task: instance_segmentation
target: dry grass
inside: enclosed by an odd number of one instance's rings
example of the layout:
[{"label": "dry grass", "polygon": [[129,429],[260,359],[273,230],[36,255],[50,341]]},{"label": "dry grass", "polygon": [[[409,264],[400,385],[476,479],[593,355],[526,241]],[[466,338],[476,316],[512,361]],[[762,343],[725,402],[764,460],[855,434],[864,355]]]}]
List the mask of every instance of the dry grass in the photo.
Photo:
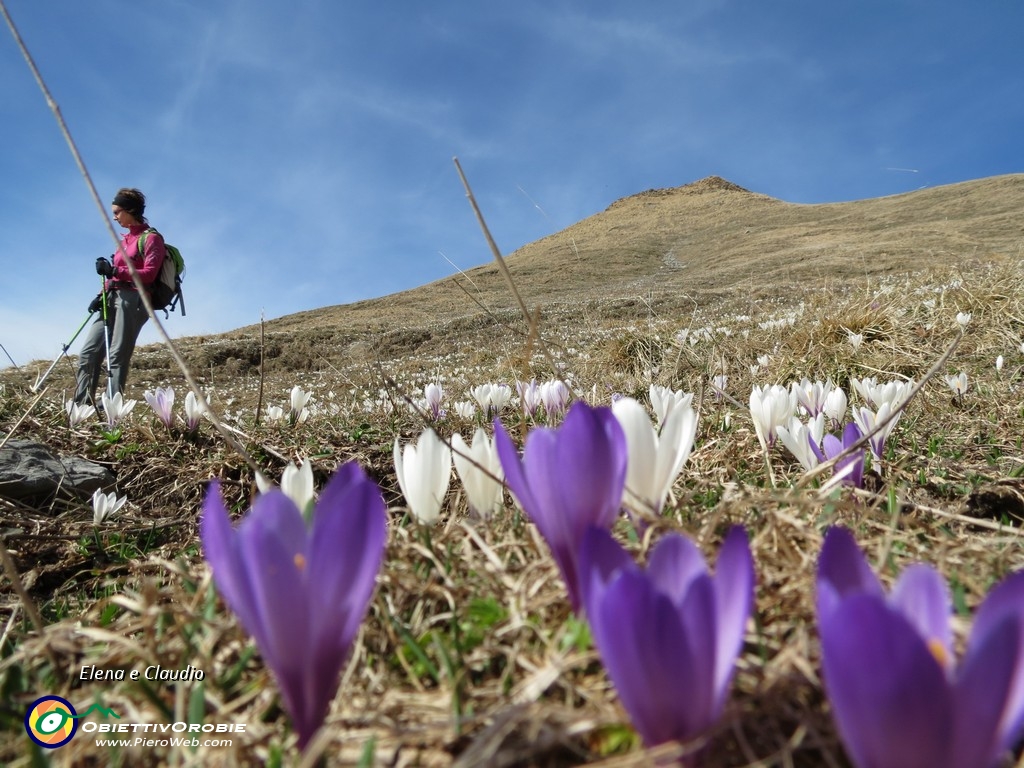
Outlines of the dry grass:
[{"label": "dry grass", "polygon": [[[327,723],[304,764],[321,754],[334,764],[473,766],[647,765],[680,754],[680,745],[644,752],[635,739],[581,623],[572,618],[557,572],[534,528],[511,506],[489,522],[471,519],[455,482],[440,524],[428,532],[405,517],[390,460],[392,440],[423,428],[403,402],[436,380],[449,392],[448,411],[473,384],[569,374],[576,393],[605,404],[614,392],[645,398],[650,382],[697,392],[702,407],[697,446],[666,510],[640,540],[623,521],[616,532],[640,558],[665,530],[683,530],[712,557],[727,526],[742,522],[751,535],[758,576],[757,601],[726,717],[706,739],[709,766],[846,766],[821,690],[813,609],[813,573],[824,529],[833,522],[850,526],[887,582],[909,561],[934,563],[950,580],[958,609],[966,612],[1006,573],[1024,567],[1021,532],[1024,503],[1014,504],[1024,470],[1024,352],[1024,270],[1006,256],[911,272],[894,268],[924,247],[953,258],[972,237],[1007,255],[1021,238],[999,201],[1022,193],[1024,177],[1008,177],[895,198],[834,206],[794,206],[711,183],[637,196],[519,253],[509,262],[532,306],[541,306],[551,360],[540,354],[485,267],[473,273],[474,296],[493,313],[454,311],[448,282],[349,308],[325,310],[272,322],[264,350],[254,329],[182,344],[218,409],[245,433],[245,448],[276,478],[286,457],[314,457],[318,488],[338,463],[358,459],[379,482],[392,511],[388,550],[377,591]],[[86,504],[68,499],[30,507],[0,500],[4,538],[47,627],[34,632],[13,592],[4,590],[0,680],[7,734],[0,738],[0,763],[32,765],[20,724],[27,704],[45,692],[66,695],[77,705],[100,701],[130,721],[168,722],[196,717],[248,726],[231,748],[99,751],[83,734],[52,755],[53,765],[228,765],[301,764],[273,683],[246,636],[218,601],[197,544],[196,522],[205,480],[221,477],[230,509],[243,510],[252,491],[252,472],[204,427],[196,437],[164,430],[139,406],[119,443],[107,443],[94,426],[71,432],[53,394],[30,409],[27,374],[7,373],[0,396],[0,428],[27,437],[110,464],[130,502],[128,513],[95,537]],[[779,448],[771,455],[779,486],[772,488],[746,412],[710,394],[709,377],[725,372],[730,396],[744,404],[752,384],[829,377],[849,392],[851,376],[920,378],[958,335],[956,311],[974,314],[946,374],[966,370],[973,384],[961,405],[939,379],[928,383],[895,430],[885,476],[863,495],[796,490],[800,467]],[[253,423],[261,351],[268,359],[264,402],[283,404],[293,383],[314,391],[321,412],[296,428]],[[200,667],[207,679],[173,685],[81,682],[76,673],[84,663],[103,668]],[[141,352],[133,390],[181,382],[158,350]],[[841,254],[874,233],[879,245],[853,260]],[[467,434],[473,425],[449,414],[439,430]],[[714,269],[695,266],[715,242]],[[863,333],[862,349],[853,353],[846,332]],[[521,434],[526,425],[509,410],[504,420]],[[961,612],[956,627],[961,642],[969,623]],[[762,254],[756,279],[749,274],[758,249]],[[684,243],[678,218],[690,221]],[[810,255],[793,263],[794,248]]]}]

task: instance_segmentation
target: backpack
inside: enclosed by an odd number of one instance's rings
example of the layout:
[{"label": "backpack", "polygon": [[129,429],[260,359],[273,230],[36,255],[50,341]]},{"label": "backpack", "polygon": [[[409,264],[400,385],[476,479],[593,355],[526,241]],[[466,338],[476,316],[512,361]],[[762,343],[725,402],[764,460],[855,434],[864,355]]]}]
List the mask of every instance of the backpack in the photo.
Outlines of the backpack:
[{"label": "backpack", "polygon": [[[186,315],[183,295],[181,285],[185,272],[185,264],[182,256],[178,248],[165,242],[166,255],[158,277],[150,287],[150,298],[154,310],[164,310],[165,317],[169,317],[169,312],[174,311],[175,307],[179,302],[182,316]],[[151,232],[157,232],[156,228],[149,228],[140,235],[137,245],[139,254],[144,253],[145,238]]]}]

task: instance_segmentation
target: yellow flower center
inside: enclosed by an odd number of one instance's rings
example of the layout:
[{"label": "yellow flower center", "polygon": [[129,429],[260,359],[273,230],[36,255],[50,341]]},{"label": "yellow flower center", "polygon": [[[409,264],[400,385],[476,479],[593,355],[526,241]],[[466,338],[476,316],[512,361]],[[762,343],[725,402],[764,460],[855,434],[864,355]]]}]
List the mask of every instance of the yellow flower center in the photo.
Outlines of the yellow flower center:
[{"label": "yellow flower center", "polygon": [[297,553],[294,557],[294,563],[297,568],[300,572],[304,571],[306,564],[306,559],[303,554]]},{"label": "yellow flower center", "polygon": [[946,648],[939,640],[933,638],[928,641],[927,645],[929,650],[944,670],[948,668],[949,660]]}]

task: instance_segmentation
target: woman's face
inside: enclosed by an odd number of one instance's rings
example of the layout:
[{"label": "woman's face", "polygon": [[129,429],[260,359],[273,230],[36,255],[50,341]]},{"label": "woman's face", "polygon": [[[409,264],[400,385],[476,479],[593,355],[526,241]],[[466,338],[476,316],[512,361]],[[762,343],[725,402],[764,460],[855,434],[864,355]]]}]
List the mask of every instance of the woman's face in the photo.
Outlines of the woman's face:
[{"label": "woman's face", "polygon": [[137,224],[138,222],[132,214],[116,205],[112,206],[112,214],[115,221],[120,226],[125,229],[129,229],[133,225]]}]

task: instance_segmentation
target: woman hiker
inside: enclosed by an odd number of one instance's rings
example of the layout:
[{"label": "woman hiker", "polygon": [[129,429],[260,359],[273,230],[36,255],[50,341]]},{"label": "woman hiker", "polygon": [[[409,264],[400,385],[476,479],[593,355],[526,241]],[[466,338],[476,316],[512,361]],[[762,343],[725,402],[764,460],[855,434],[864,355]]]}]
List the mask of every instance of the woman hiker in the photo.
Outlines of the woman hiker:
[{"label": "woman hiker", "polygon": [[103,289],[106,296],[106,324],[104,320],[102,293],[93,300],[88,309],[100,313],[90,328],[80,353],[75,398],[75,404],[93,404],[100,373],[107,352],[105,335],[109,333],[109,387],[111,395],[123,392],[126,384],[129,366],[138,336],[148,317],[143,302],[132,281],[126,260],[130,259],[144,285],[148,287],[158,279],[166,253],[162,235],[151,229],[144,239],[144,252],[139,253],[138,242],[141,234],[150,228],[144,213],[146,201],[144,194],[136,188],[121,188],[113,198],[112,211],[114,221],[128,232],[123,235],[123,241],[111,261],[102,257],[96,260],[96,272],[106,278]]}]

